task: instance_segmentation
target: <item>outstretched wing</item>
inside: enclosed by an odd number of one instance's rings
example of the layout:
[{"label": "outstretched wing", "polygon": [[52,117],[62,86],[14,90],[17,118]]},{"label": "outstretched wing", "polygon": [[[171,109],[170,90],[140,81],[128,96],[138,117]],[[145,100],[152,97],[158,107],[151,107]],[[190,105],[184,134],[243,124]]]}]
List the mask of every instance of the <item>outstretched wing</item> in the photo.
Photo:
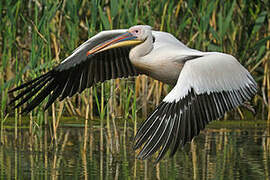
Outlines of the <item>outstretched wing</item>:
[{"label": "outstretched wing", "polygon": [[22,111],[28,113],[41,103],[47,96],[50,96],[45,108],[46,110],[59,96],[61,101],[62,100],[67,97],[71,97],[77,92],[81,93],[84,89],[89,87],[98,82],[102,82],[109,79],[113,79],[123,77],[134,76],[138,74],[137,70],[135,68],[131,63],[129,59],[129,52],[131,47],[124,47],[111,49],[87,56],[87,52],[97,45],[123,33],[128,30],[116,30],[104,31],[91,38],[80,46],[68,57],[57,66],[45,74],[37,78],[9,91],[10,93],[15,91],[22,90],[9,104],[14,104],[17,100],[21,100],[16,104],[15,108],[20,106],[29,101],[30,98],[36,95],[34,99],[30,101]]},{"label": "outstretched wing", "polygon": [[184,145],[200,132],[210,122],[223,116],[228,111],[242,104],[253,97],[257,90],[256,83],[247,70],[232,56],[220,53],[208,53],[202,57],[187,61],[183,68],[176,85],[155,110],[140,127],[136,135],[134,148],[136,149],[144,145],[137,158],[145,159],[160,149],[156,163],[160,160],[171,146],[171,151],[170,155],[173,156],[180,144]]}]

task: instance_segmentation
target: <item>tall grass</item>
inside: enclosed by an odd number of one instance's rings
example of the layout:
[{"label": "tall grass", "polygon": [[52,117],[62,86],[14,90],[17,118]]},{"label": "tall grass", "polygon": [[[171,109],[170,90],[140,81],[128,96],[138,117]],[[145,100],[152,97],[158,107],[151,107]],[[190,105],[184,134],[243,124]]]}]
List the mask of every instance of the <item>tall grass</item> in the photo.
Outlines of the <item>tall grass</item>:
[{"label": "tall grass", "polygon": [[[0,53],[1,57],[0,66],[0,84],[1,115],[2,125],[9,112],[13,115],[13,110],[7,104],[14,94],[7,94],[9,88],[36,77],[47,71],[66,57],[79,45],[98,32],[107,29],[127,28],[137,24],[146,24],[151,25],[153,29],[166,31],[171,33],[190,47],[206,51],[220,51],[234,55],[252,74],[258,83],[259,91],[252,103],[256,108],[258,117],[264,119],[270,120],[270,78],[269,74],[270,68],[269,58],[270,40],[270,3],[266,1],[224,1],[220,0],[214,1],[205,0],[201,1],[190,0],[171,1],[167,0],[155,1],[112,0],[107,2],[96,0],[81,0],[57,1],[53,0],[43,1],[27,1],[21,0],[15,1],[3,0],[0,4]],[[77,95],[62,102],[57,101],[47,113],[50,117],[54,114],[54,122],[62,116],[86,116],[100,118],[102,128],[105,116],[132,118],[136,123],[137,117],[143,117],[156,106],[169,91],[170,87],[145,76],[141,76],[125,81],[114,80],[108,81],[103,85],[98,84],[90,90],[84,91],[81,95]],[[45,114],[42,110],[42,105],[33,111],[33,116],[38,116],[35,124],[42,125]],[[245,117],[249,113],[243,113]]]}]

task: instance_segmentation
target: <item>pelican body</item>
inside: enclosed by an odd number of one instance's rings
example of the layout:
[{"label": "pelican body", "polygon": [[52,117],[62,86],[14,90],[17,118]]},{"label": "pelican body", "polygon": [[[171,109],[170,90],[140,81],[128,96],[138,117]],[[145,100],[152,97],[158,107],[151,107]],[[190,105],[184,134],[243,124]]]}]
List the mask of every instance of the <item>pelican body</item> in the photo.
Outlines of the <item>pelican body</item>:
[{"label": "pelican body", "polygon": [[[157,151],[160,151],[156,161],[157,163],[171,147],[170,155],[173,156],[180,145],[184,145],[192,140],[208,123],[221,117],[227,112],[249,100],[257,93],[257,87],[256,83],[250,74],[233,56],[218,52],[203,52],[189,48],[182,43],[169,33],[157,31],[153,31],[150,26],[144,25],[138,25],[127,29],[103,31],[94,36],[81,45],[68,57],[50,71],[39,77],[11,90],[10,92],[21,91],[9,104],[19,101],[14,107],[17,108],[28,102],[21,113],[27,113],[31,111],[43,101],[49,95],[49,99],[45,107],[46,110],[58,97],[60,101],[67,97],[71,97],[76,93],[81,93],[83,90],[92,86],[96,83],[111,79],[120,78],[145,74],[153,78],[168,84],[175,86],[163,100],[141,125],[135,137],[134,149],[142,148],[137,157],[143,159],[147,158]],[[35,95],[35,99],[29,99]]]}]

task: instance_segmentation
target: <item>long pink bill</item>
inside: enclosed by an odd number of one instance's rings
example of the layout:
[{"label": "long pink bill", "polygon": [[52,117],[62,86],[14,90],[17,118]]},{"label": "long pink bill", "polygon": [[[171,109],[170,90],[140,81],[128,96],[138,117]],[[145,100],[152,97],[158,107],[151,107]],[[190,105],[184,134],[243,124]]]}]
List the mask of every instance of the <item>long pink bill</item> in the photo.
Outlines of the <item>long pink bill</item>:
[{"label": "long pink bill", "polygon": [[96,46],[92,49],[89,51],[88,51],[86,55],[88,56],[97,52],[113,44],[114,44],[124,41],[136,39],[137,37],[132,35],[130,32],[127,32],[114,38],[110,40],[104,42]]}]

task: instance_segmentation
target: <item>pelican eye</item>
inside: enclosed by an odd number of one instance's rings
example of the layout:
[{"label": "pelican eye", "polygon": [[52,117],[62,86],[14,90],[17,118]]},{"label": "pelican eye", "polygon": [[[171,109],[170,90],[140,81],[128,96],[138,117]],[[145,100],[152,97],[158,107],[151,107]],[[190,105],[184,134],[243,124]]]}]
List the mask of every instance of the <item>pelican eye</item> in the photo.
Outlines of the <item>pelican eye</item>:
[{"label": "pelican eye", "polygon": [[153,40],[153,44],[155,42],[155,38],[156,37],[152,36]]}]

